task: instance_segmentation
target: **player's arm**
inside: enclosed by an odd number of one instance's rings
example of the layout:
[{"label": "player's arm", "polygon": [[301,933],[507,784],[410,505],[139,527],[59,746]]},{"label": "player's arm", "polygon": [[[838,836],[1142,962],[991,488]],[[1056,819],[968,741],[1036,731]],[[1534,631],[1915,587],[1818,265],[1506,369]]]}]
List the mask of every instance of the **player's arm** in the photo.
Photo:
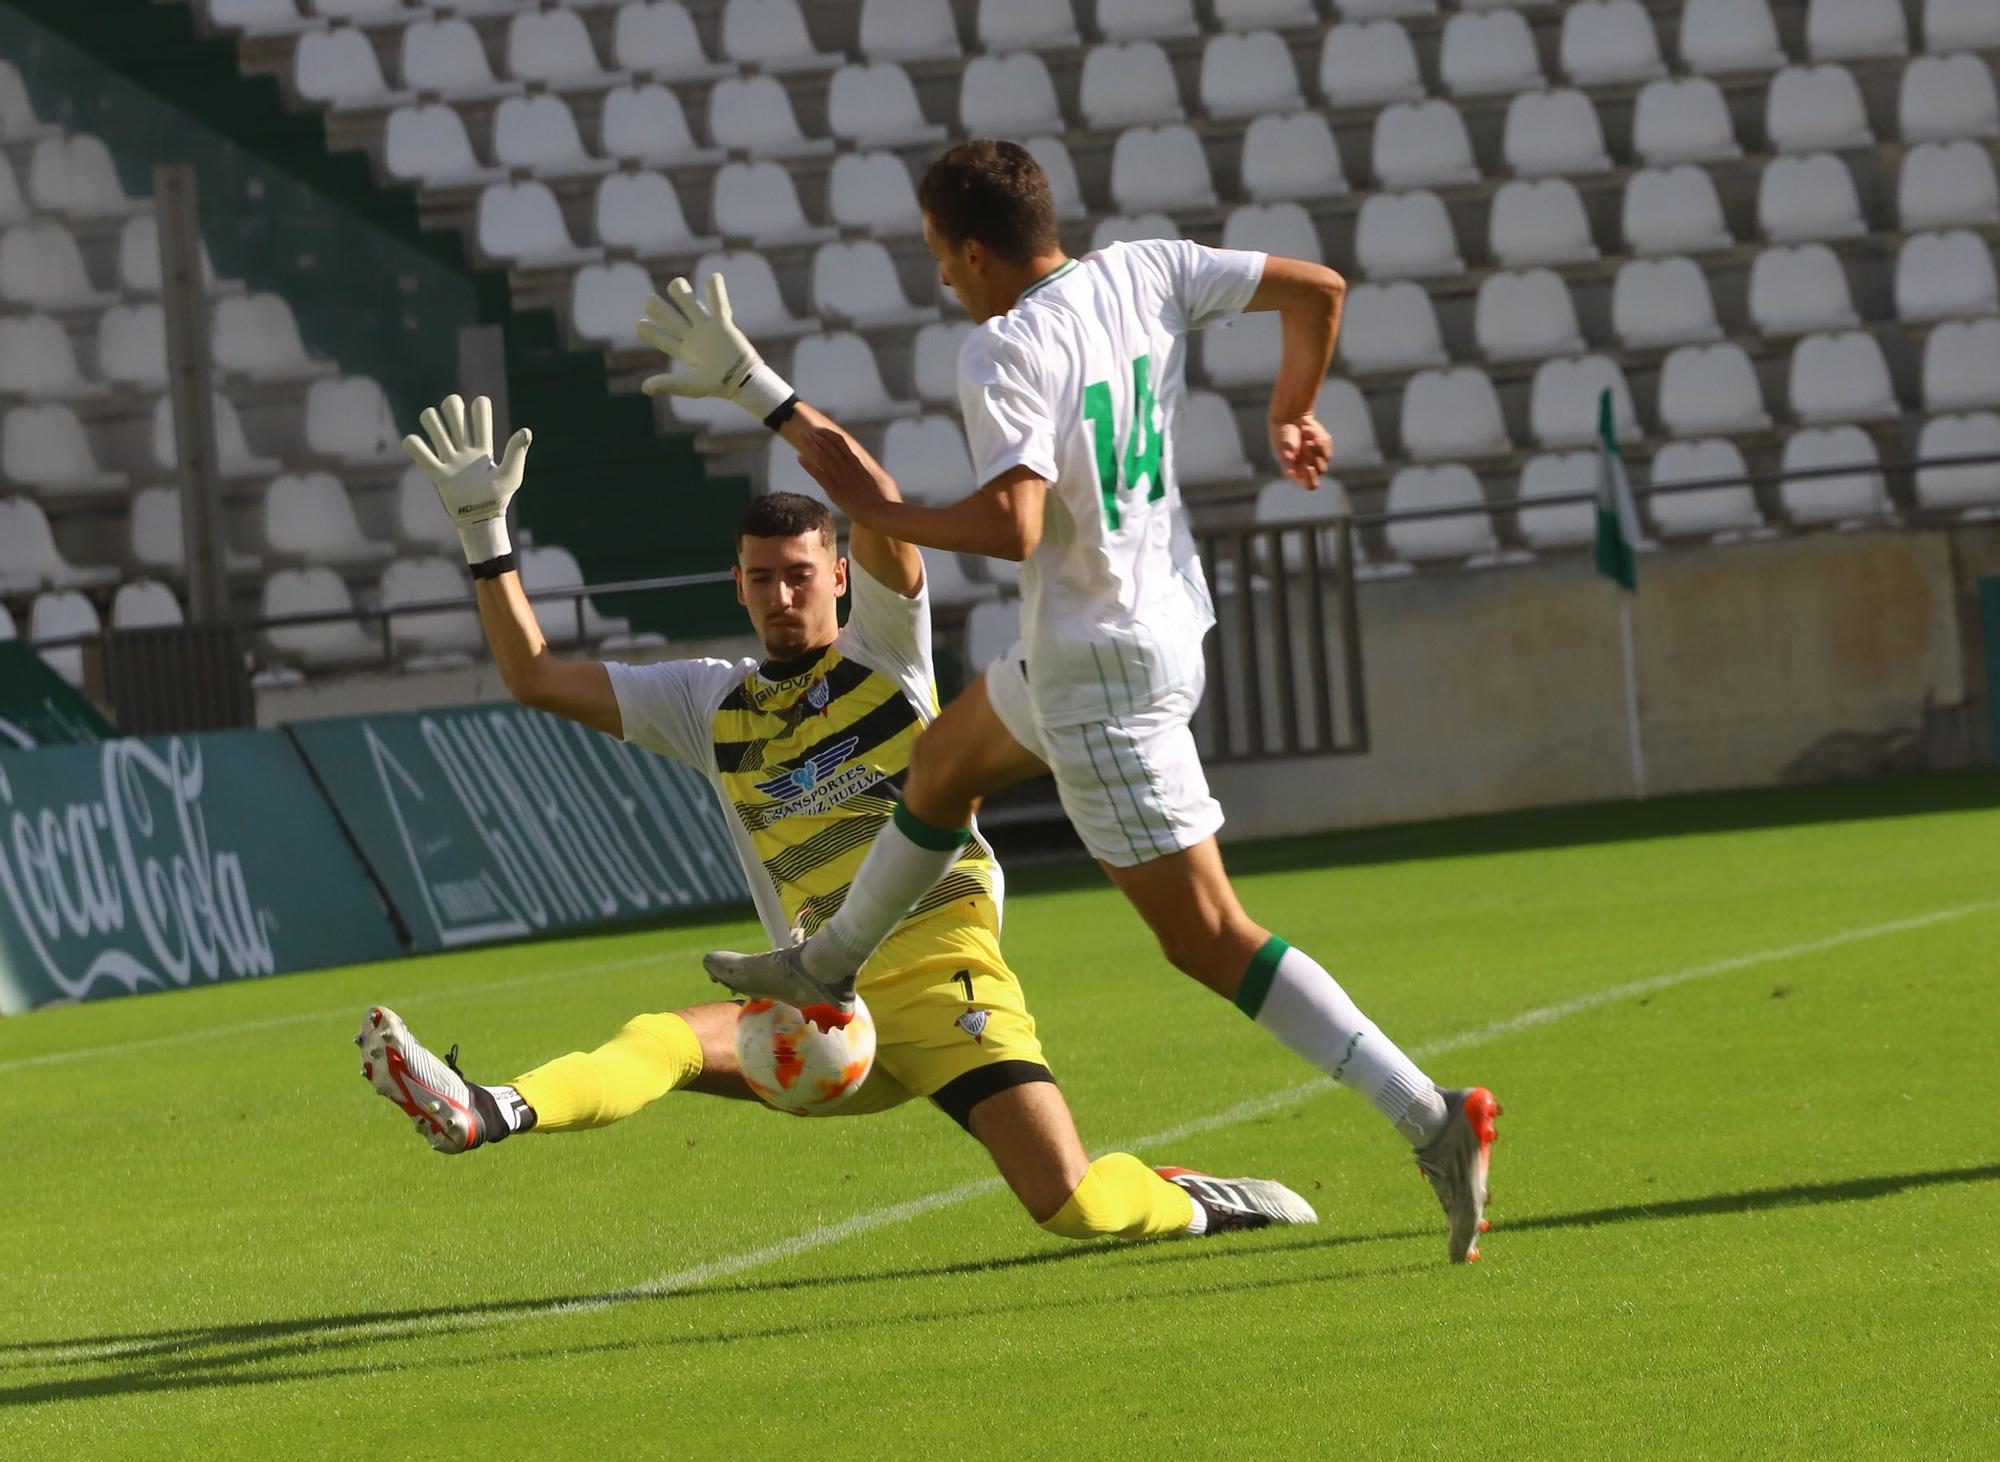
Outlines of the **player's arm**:
[{"label": "player's arm", "polygon": [[560,659],[552,653],[520,581],[505,522],[507,505],[521,484],[532,433],[524,427],[513,435],[499,461],[494,460],[491,407],[487,397],[475,397],[469,411],[459,396],[451,395],[437,408],[427,408],[419,418],[430,443],[413,434],[404,438],[404,449],[430,479],[458,529],[474,581],[481,622],[502,678],[514,700],[622,737],[624,725],[608,672],[600,662]]},{"label": "player's arm", "polygon": [[1282,355],[1268,416],[1274,455],[1286,475],[1308,489],[1315,488],[1330,459],[1330,437],[1314,415],[1316,400],[1330,364],[1338,332],[1346,289],[1344,278],[1334,270],[1315,263],[1272,255],[1267,258],[1259,284],[1244,309],[1251,311],[1277,311],[1282,326]]},{"label": "player's arm", "polygon": [[[924,583],[923,564],[916,543],[876,522],[863,522],[829,491],[829,497],[850,516],[849,552],[873,579],[907,598],[915,598]],[[815,441],[822,436],[840,444],[845,453],[868,478],[877,496],[899,506],[906,506],[893,479],[853,436],[822,412],[800,400],[787,420],[780,426],[779,435],[799,453],[809,472],[824,484],[807,453],[820,450]]]},{"label": "player's arm", "polygon": [[892,479],[854,446],[844,432],[810,432],[801,446],[801,462],[854,524],[868,523],[873,531],[898,541],[949,551],[1020,561],[1030,556],[1040,542],[1047,485],[1044,479],[1027,466],[1004,472],[965,499],[942,508],[904,502]]}]

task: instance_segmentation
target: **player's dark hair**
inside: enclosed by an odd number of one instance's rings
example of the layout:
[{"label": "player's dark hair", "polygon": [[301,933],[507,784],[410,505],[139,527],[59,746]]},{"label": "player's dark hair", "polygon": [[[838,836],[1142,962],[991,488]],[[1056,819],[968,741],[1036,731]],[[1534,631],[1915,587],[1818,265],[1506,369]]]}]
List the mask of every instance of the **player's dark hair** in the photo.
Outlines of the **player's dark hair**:
[{"label": "player's dark hair", "polygon": [[817,532],[831,550],[836,543],[833,515],[826,504],[803,494],[780,491],[754,497],[738,523],[736,536],[739,546],[743,537],[786,538]]},{"label": "player's dark hair", "polygon": [[976,138],[953,147],[931,164],[918,187],[918,202],[939,233],[954,246],[973,239],[1004,261],[1023,265],[1061,248],[1051,190],[1045,173],[1027,149],[1013,142]]}]

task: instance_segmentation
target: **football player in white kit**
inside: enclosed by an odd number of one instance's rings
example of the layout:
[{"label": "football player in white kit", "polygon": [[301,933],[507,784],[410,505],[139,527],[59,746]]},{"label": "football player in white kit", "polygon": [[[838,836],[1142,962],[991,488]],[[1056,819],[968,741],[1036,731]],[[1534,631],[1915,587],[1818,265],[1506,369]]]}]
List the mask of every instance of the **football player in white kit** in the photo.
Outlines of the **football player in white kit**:
[{"label": "football player in white kit", "polygon": [[[716,980],[745,995],[848,1008],[859,968],[959,855],[981,798],[1047,768],[1068,816],[1090,851],[1147,921],[1174,965],[1231,1001],[1301,1057],[1370,1101],[1411,1144],[1449,1219],[1451,1258],[1477,1259],[1497,1103],[1485,1088],[1441,1090],[1360,1010],[1322,965],[1250,919],[1231,889],[1215,837],[1224,815],[1209,791],[1188,724],[1205,688],[1201,642],[1215,617],[1176,482],[1168,434],[1184,390],[1185,334],[1248,310],[1278,311],[1284,347],[1268,413],[1273,453],[1288,477],[1311,491],[1330,458],[1330,438],[1312,411],[1334,347],[1345,286],[1338,273],[1317,264],[1173,240],[1115,244],[1074,260],[1063,255],[1046,178],[1024,147],[984,139],[955,146],[931,167],[919,188],[926,240],[948,285],[977,322],[960,354],[960,402],[980,490],[941,509],[899,500],[837,431],[808,433],[800,460],[852,521],[906,542],[1022,562],[1023,639],[942,711],[916,744],[899,804],[832,917],[810,938],[762,955],[712,954],[705,963]],[[728,396],[778,430],[797,399],[735,327],[719,294],[705,307],[677,280],[639,333],[687,368],[646,382],[648,392]]]}]

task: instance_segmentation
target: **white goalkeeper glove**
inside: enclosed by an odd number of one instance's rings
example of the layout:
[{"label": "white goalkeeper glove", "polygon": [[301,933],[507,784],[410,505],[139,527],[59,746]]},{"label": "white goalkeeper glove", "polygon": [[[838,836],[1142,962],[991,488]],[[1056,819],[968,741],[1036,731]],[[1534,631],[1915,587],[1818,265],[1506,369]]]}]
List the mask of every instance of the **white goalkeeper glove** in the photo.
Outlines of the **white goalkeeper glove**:
[{"label": "white goalkeeper glove", "polygon": [[768,365],[734,322],[724,279],[719,273],[708,278],[706,304],[697,298],[686,277],[677,277],[668,284],[665,297],[650,295],[645,304],[645,317],[636,327],[637,339],[683,365],[683,370],[646,377],[641,386],[645,394],[687,397],[723,397],[774,429],[783,422],[770,419],[795,398],[791,386]]},{"label": "white goalkeeper glove", "polygon": [[431,444],[412,433],[403,439],[404,450],[429,478],[458,530],[469,564],[481,564],[511,553],[505,517],[510,500],[521,485],[532,434],[525,426],[512,435],[498,464],[494,461],[492,410],[487,396],[474,397],[469,416],[463,400],[455,394],[446,397],[439,408],[425,408],[419,420]]}]

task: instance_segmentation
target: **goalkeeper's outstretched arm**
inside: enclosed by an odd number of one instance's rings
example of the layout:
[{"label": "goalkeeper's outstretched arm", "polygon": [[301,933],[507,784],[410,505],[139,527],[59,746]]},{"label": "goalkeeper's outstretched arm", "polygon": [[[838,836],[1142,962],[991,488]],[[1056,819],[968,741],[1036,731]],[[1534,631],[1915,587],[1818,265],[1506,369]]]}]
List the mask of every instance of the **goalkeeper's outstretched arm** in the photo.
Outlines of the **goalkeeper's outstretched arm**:
[{"label": "goalkeeper's outstretched arm", "polygon": [[623,722],[607,669],[599,662],[566,659],[553,655],[522,586],[505,523],[507,505],[520,487],[532,434],[525,428],[516,432],[496,462],[490,400],[476,396],[469,409],[459,396],[451,395],[438,408],[426,409],[419,418],[429,442],[413,434],[403,439],[406,452],[429,477],[457,527],[473,577],[482,626],[503,679],[515,700],[623,738]]}]

